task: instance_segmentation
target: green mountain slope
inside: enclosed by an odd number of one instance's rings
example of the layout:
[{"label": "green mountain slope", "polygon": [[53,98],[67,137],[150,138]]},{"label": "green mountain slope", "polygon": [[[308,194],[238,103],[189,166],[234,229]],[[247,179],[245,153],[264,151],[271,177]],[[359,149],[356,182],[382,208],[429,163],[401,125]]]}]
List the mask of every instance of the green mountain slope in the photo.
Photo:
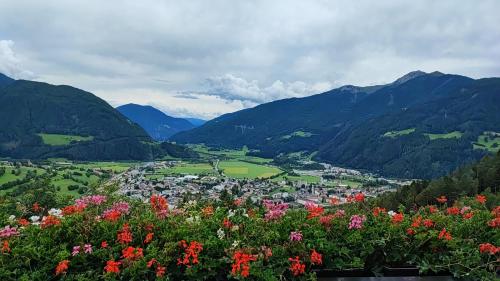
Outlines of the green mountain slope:
[{"label": "green mountain slope", "polygon": [[62,157],[73,159],[88,160],[101,159],[105,160],[132,159],[150,159],[157,153],[157,149],[150,143],[151,139],[142,128],[128,120],[104,101],[90,93],[68,86],[56,86],[44,83],[30,81],[18,80],[0,88],[0,157],[35,158]]}]

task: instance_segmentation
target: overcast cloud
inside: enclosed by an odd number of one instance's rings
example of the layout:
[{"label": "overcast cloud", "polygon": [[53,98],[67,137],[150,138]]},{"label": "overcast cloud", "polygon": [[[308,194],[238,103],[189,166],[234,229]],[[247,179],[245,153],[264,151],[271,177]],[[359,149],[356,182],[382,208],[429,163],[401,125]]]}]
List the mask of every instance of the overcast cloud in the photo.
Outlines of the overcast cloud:
[{"label": "overcast cloud", "polygon": [[346,84],[371,85],[390,82],[412,70],[435,71],[462,74],[476,78],[500,76],[500,1],[429,1],[325,1],[215,1],[136,1],[87,0],[77,1],[0,0],[0,71],[15,78],[34,79],[55,84],[69,84],[92,92],[116,106],[130,102],[153,105],[172,115],[208,118],[277,99],[306,96]]}]

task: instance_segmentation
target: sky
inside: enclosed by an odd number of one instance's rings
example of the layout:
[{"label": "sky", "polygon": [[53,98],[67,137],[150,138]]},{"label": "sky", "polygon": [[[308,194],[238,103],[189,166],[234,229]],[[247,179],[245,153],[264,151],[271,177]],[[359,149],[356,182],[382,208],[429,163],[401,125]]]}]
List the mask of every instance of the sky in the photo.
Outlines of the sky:
[{"label": "sky", "polygon": [[347,84],[363,86],[388,83],[411,71],[418,70],[460,74],[476,78],[500,76],[500,1],[478,1],[434,0],[407,1],[399,0],[319,1],[267,0],[260,1],[210,0],[190,1],[145,0],[137,1],[92,0],[50,1],[0,0],[0,72],[17,79],[27,79],[57,84],[68,84],[93,93],[115,106],[130,103],[152,105],[173,116],[210,119],[220,115],[279,99],[312,95]]}]

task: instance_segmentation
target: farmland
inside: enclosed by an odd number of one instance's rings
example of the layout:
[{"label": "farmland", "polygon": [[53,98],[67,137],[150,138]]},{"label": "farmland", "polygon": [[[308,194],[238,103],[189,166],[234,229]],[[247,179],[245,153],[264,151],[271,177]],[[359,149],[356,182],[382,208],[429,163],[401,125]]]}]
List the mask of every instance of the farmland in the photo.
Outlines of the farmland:
[{"label": "farmland", "polygon": [[484,132],[483,134],[479,136],[477,142],[473,144],[474,149],[482,149],[487,150],[494,153],[500,150],[500,133],[494,132]]},{"label": "farmland", "polygon": [[410,134],[414,132],[415,132],[416,129],[414,128],[410,128],[408,129],[397,131],[392,131],[384,133],[384,137],[394,138]]},{"label": "farmland", "polygon": [[278,174],[282,171],[279,168],[271,166],[263,165],[240,161],[234,161],[221,161],[219,165],[219,169],[223,171],[226,176],[234,178],[247,178],[251,179],[258,178],[268,178]]},{"label": "farmland", "polygon": [[92,136],[85,136],[71,135],[53,134],[49,134],[41,133],[37,135],[39,135],[44,143],[44,144],[54,146],[62,146],[71,144],[72,142],[89,141],[93,140],[95,138]]},{"label": "farmland", "polygon": [[424,134],[429,137],[430,140],[443,139],[449,139],[454,138],[458,139],[462,137],[463,133],[459,131],[452,131],[454,132],[439,134]]}]

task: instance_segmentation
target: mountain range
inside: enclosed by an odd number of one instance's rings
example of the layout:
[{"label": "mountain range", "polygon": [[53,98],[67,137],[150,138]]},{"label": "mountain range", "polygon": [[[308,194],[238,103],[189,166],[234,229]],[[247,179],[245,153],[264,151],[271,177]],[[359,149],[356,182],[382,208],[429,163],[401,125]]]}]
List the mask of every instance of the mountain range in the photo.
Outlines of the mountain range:
[{"label": "mountain range", "polygon": [[134,104],[127,104],[117,107],[116,109],[133,122],[137,123],[140,126],[155,140],[160,141],[165,141],[171,136],[179,132],[189,130],[199,126],[192,123],[193,122],[198,124],[203,120],[195,119],[192,121],[181,118],[177,118],[169,116],[157,109],[151,106],[146,106]]},{"label": "mountain range", "polygon": [[137,124],[129,120],[103,100],[88,92],[69,86],[57,86],[39,82],[23,80],[14,80],[0,73],[0,157],[22,158],[34,159],[62,157],[70,159],[87,160],[148,160],[164,156],[170,151],[183,153],[183,150],[170,145],[154,143],[148,134]]},{"label": "mountain range", "polygon": [[416,71],[407,74],[390,84],[365,87],[348,85],[320,94],[307,97],[279,100],[218,117],[197,128],[174,135],[171,139],[181,143],[204,143],[209,146],[239,148],[245,145],[257,151],[256,155],[270,157],[301,151],[312,154],[314,159],[343,166],[369,170],[383,175],[412,178],[430,178],[443,175],[458,167],[476,160],[487,154],[497,151],[500,143],[500,78],[473,79],[463,76],[436,72],[428,73]]}]

